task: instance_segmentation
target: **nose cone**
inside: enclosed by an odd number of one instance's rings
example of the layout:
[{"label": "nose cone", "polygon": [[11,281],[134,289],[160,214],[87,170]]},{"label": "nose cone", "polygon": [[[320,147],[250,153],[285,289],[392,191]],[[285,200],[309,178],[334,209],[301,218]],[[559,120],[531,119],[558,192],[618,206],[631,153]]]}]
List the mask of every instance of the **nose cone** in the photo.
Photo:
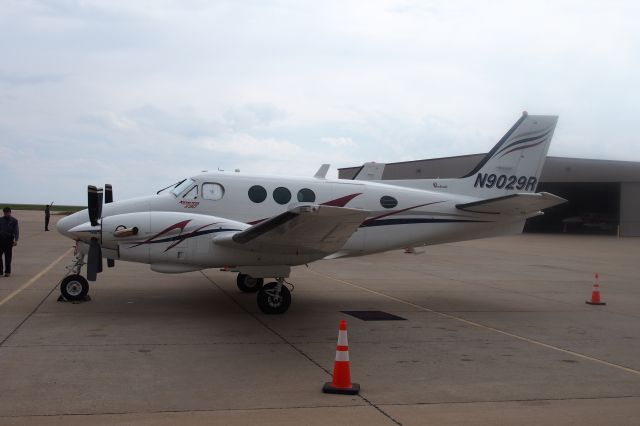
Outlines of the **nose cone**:
[{"label": "nose cone", "polygon": [[76,236],[70,231],[74,228],[89,221],[88,209],[86,209],[63,218],[59,220],[56,227],[59,233],[67,237],[72,239],[76,239]]}]

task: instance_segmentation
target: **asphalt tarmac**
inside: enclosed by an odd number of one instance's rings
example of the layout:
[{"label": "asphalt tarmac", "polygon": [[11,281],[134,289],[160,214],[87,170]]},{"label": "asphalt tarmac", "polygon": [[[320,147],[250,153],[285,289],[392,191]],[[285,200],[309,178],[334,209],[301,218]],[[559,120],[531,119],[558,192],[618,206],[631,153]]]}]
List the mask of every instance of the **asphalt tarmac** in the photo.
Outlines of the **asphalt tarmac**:
[{"label": "asphalt tarmac", "polygon": [[[292,309],[280,317],[261,314],[252,295],[238,292],[234,274],[215,270],[177,275],[154,274],[147,265],[118,262],[92,283],[89,303],[58,302],[58,286],[72,257],[71,242],[55,232],[56,216],[52,216],[52,232],[43,231],[43,212],[13,212],[20,221],[22,237],[14,252],[13,276],[0,279],[0,425],[171,424],[381,424],[581,424],[640,424],[640,239],[598,236],[526,235],[481,240],[423,248],[418,255],[399,251],[359,258],[318,262],[294,269],[290,280],[294,285]],[[363,388],[359,396],[329,395],[320,392],[333,367],[339,320],[348,321],[352,379]],[[382,311],[404,318],[396,321],[363,321],[341,311]],[[595,271],[599,273],[604,306],[588,306]]]}]

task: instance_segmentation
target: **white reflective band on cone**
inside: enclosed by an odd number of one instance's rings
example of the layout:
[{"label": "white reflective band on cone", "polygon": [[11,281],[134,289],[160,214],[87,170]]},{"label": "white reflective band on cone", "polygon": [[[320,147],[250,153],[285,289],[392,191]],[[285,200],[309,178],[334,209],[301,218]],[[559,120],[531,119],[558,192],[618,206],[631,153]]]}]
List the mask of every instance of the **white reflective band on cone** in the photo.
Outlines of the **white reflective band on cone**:
[{"label": "white reflective band on cone", "polygon": [[349,352],[347,351],[336,351],[336,356],[335,361],[349,361]]},{"label": "white reflective band on cone", "polygon": [[347,331],[345,330],[339,330],[338,340],[337,345],[342,346],[348,346],[347,335]]}]

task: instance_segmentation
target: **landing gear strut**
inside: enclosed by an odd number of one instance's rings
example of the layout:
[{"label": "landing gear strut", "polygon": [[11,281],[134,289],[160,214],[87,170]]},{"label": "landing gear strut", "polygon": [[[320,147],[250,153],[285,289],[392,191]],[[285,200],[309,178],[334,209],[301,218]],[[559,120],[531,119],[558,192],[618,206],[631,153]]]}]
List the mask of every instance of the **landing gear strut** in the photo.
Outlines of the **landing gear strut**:
[{"label": "landing gear strut", "polygon": [[84,258],[84,254],[78,253],[71,264],[66,267],[69,273],[60,283],[60,289],[63,299],[70,301],[74,301],[87,300],[87,296],[89,291],[89,283],[81,274],[80,276],[82,266],[85,265]]},{"label": "landing gear strut", "polygon": [[262,287],[264,282],[263,278],[255,278],[249,275],[245,274],[239,273],[237,277],[237,285],[239,289],[243,292],[248,293],[254,293],[259,291]]},{"label": "landing gear strut", "polygon": [[291,303],[291,292],[284,284],[284,278],[277,278],[277,282],[272,282],[265,285],[258,291],[257,298],[257,303],[262,312],[266,314],[281,314],[287,311]]}]

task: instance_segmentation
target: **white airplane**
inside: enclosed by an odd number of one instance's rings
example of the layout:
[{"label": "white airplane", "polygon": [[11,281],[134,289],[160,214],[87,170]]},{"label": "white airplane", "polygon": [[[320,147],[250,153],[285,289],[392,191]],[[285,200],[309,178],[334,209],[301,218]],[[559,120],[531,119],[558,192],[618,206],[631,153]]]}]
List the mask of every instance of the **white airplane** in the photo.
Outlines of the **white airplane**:
[{"label": "white airplane", "polygon": [[[237,285],[243,292],[257,292],[258,305],[263,312],[271,314],[283,313],[290,307],[291,297],[286,281],[292,266],[307,264],[316,260],[365,255],[397,249],[495,236],[522,232],[526,219],[541,214],[541,210],[567,201],[549,193],[535,193],[536,188],[558,117],[529,115],[525,113],[470,173],[458,179],[381,180],[383,165],[369,163],[359,175],[363,180],[326,179],[327,165],[323,165],[314,177],[285,177],[226,172],[205,173],[185,179],[150,196],[114,202],[110,185],[106,186],[104,207],[102,201],[102,188],[88,187],[88,208],[60,220],[57,225],[59,232],[77,242],[77,254],[70,268],[71,273],[61,283],[61,293],[68,300],[84,299],[89,289],[88,280],[93,282],[102,270],[102,259],[107,257],[109,266],[113,266],[115,259],[149,264],[152,270],[165,273],[180,273],[218,267],[237,272]],[[87,279],[80,275],[87,254]],[[263,286],[263,279],[274,277],[274,281]]]}]

